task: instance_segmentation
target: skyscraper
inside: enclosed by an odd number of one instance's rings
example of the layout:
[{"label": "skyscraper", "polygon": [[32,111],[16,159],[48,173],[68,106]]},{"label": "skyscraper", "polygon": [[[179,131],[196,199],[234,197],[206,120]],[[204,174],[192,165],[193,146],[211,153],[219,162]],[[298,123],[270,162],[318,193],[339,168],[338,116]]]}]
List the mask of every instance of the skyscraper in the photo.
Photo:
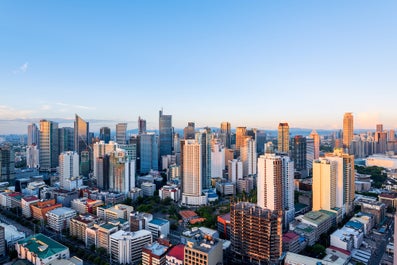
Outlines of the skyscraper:
[{"label": "skyscraper", "polygon": [[106,144],[109,143],[109,142],[111,138],[111,129],[108,127],[101,127],[100,130],[100,140],[105,142]]},{"label": "skyscraper", "polygon": [[240,149],[240,154],[241,160],[243,164],[243,176],[247,176],[254,175],[257,173],[257,158],[256,145],[256,141],[251,138],[250,136],[246,136],[242,145]]},{"label": "skyscraper", "polygon": [[140,135],[140,173],[142,174],[146,174],[150,172],[150,170],[157,170],[158,168],[158,149],[156,135],[153,133],[148,133]]},{"label": "skyscraper", "polygon": [[318,159],[319,158],[320,150],[320,138],[318,133],[314,130],[313,129],[309,136],[310,139],[311,137],[314,141],[314,159]]},{"label": "skyscraper", "polygon": [[230,207],[230,233],[231,249],[235,255],[234,260],[234,264],[278,264],[278,260],[282,253],[282,211],[273,211],[268,209],[264,209],[254,204],[245,202],[241,202],[239,203],[232,203]]},{"label": "skyscraper", "polygon": [[264,154],[264,146],[266,142],[266,132],[263,130],[256,130],[255,135],[256,133],[255,137],[257,153],[260,154]]},{"label": "skyscraper", "polygon": [[116,125],[116,142],[119,144],[126,144],[127,136],[127,123],[119,123],[117,124]]},{"label": "skyscraper", "polygon": [[213,139],[211,142],[211,177],[214,178],[222,178],[223,174],[223,170],[225,169],[225,150],[223,145],[219,139]]},{"label": "skyscraper", "polygon": [[182,203],[186,205],[202,205],[207,203],[207,197],[204,195],[202,195],[202,154],[201,156],[202,149],[200,144],[195,140],[184,140],[183,148],[182,152],[183,162],[183,180],[182,184],[183,186]]},{"label": "skyscraper", "polygon": [[15,178],[15,165],[14,152],[11,146],[1,146],[0,149],[0,181],[3,182],[9,182],[10,184],[14,182]]},{"label": "skyscraper", "polygon": [[58,129],[59,138],[58,136],[59,142],[59,153],[61,153],[65,151],[74,151],[74,128],[68,127],[63,127],[61,128]]},{"label": "skyscraper", "polygon": [[332,161],[323,157],[319,160],[314,161],[313,166],[313,180],[312,184],[313,190],[312,200],[313,198],[312,209],[313,211],[324,210],[330,210],[336,208],[336,200],[337,178],[337,161]]},{"label": "skyscraper", "polygon": [[146,121],[145,119],[141,119],[140,115],[138,118],[138,134],[142,134],[146,133]]},{"label": "skyscraper", "polygon": [[306,150],[307,146],[306,145],[306,138],[301,135],[296,135],[293,139],[293,145],[292,156],[293,158],[296,171],[300,172],[303,178],[307,176],[307,172],[306,155],[307,155]]},{"label": "skyscraper", "polygon": [[44,120],[40,120],[40,149],[39,153],[40,171],[54,171],[58,165],[59,148],[58,143],[58,123],[50,121]]},{"label": "skyscraper", "polygon": [[202,188],[205,189],[209,189],[211,186],[211,146],[212,134],[210,128],[209,129],[208,127],[196,133],[196,140],[199,145],[200,143],[201,149],[201,163],[202,171],[201,169],[202,181]]},{"label": "skyscraper", "polygon": [[184,128],[184,139],[195,139],[195,123],[193,122],[188,122],[188,126]]},{"label": "skyscraper", "polygon": [[260,207],[272,210],[281,210],[284,214],[284,226],[288,227],[289,222],[293,220],[295,211],[294,206],[294,162],[287,156],[280,156],[273,153],[267,153],[259,157],[258,162],[258,177],[257,200]]},{"label": "skyscraper", "polygon": [[159,168],[162,168],[161,161],[161,157],[165,155],[171,155],[172,153],[173,128],[172,127],[172,115],[165,115],[163,114],[163,110],[160,110],[159,113]]},{"label": "skyscraper", "polygon": [[78,189],[78,187],[82,186],[82,180],[79,174],[79,156],[77,152],[71,151],[60,153],[59,158],[59,177],[60,185],[63,189],[68,190]]},{"label": "skyscraper", "polygon": [[224,145],[227,148],[231,148],[231,124],[228,122],[222,122],[221,125],[220,131],[221,135],[220,135]]},{"label": "skyscraper", "polygon": [[84,151],[88,150],[88,147],[90,143],[88,139],[89,129],[89,123],[85,121],[80,117],[76,114],[75,116],[74,129],[74,146],[75,150],[80,157],[82,151]]},{"label": "skyscraper", "polygon": [[109,188],[111,191],[123,193],[128,193],[131,189],[135,187],[135,160],[130,160],[126,154],[125,150],[117,148],[117,149],[109,154]]},{"label": "skyscraper", "polygon": [[[353,204],[355,192],[355,184],[354,161],[354,156],[344,153],[342,149],[335,149],[333,153],[326,154],[325,158],[330,161],[334,161],[337,163],[336,176],[336,181],[335,185],[336,189],[336,207],[341,208],[343,213],[349,214],[353,209]],[[314,179],[314,173],[313,176]]]},{"label": "skyscraper", "polygon": [[247,136],[247,132],[246,127],[237,127],[236,130],[236,144],[235,149],[239,152],[242,145],[243,145],[245,137]]},{"label": "skyscraper", "polygon": [[33,124],[28,125],[28,137],[27,142],[29,146],[32,145],[39,145],[39,129],[35,123],[31,123]]},{"label": "skyscraper", "polygon": [[289,127],[288,123],[279,123],[278,130],[278,152],[287,153],[289,153],[290,138],[289,131]]},{"label": "skyscraper", "polygon": [[350,112],[344,114],[343,123],[343,142],[342,140],[343,148],[345,148],[350,149],[350,146],[353,139],[354,128],[353,127],[353,114]]}]

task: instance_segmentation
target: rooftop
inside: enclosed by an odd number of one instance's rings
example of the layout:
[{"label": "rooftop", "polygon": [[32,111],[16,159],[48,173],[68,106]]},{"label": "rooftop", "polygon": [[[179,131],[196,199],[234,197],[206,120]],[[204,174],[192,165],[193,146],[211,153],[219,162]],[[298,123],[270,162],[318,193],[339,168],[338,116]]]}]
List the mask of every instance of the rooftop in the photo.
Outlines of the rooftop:
[{"label": "rooftop", "polygon": [[350,227],[357,230],[362,229],[363,229],[363,225],[364,226],[361,222],[357,221],[348,221],[345,226],[348,227]]},{"label": "rooftop", "polygon": [[184,259],[184,251],[185,245],[182,244],[178,244],[171,248],[167,255],[168,256],[174,257],[179,260],[183,261]]},{"label": "rooftop", "polygon": [[64,251],[69,248],[48,237],[43,235],[44,234],[37,234],[29,237],[25,239],[19,241],[18,244],[22,245],[28,249],[29,251],[34,253],[41,259],[45,259],[58,253]]},{"label": "rooftop", "polygon": [[144,248],[145,249],[150,250],[152,253],[153,254],[157,256],[161,256],[165,254],[167,252],[168,248],[167,246],[162,245],[157,242],[154,242],[154,243],[146,245]]},{"label": "rooftop", "polygon": [[70,208],[66,207],[60,207],[55,209],[54,209],[49,212],[50,213],[57,215],[63,215],[71,213],[76,213],[76,211]]},{"label": "rooftop", "polygon": [[294,240],[298,240],[299,239],[299,235],[291,231],[290,231],[285,234],[284,234],[282,238],[282,242],[284,242],[288,243]]},{"label": "rooftop", "polygon": [[164,219],[158,218],[153,218],[149,223],[160,226],[164,225],[168,223],[169,223],[169,221]]},{"label": "rooftop", "polygon": [[26,196],[22,198],[24,201],[28,202],[40,200],[35,196]]},{"label": "rooftop", "polygon": [[128,232],[121,230],[118,231],[110,235],[111,238],[118,239],[131,239],[138,238],[146,236],[151,236],[152,235],[150,231],[146,230],[141,230],[133,232]]},{"label": "rooftop", "polygon": [[179,213],[182,217],[183,219],[187,219],[192,218],[198,216],[197,213],[193,212],[195,211],[187,210],[182,210],[184,211],[180,211]]},{"label": "rooftop", "polygon": [[378,196],[381,197],[386,198],[393,199],[397,198],[397,193],[382,193]]},{"label": "rooftop", "polygon": [[329,246],[328,248],[334,251],[337,251],[349,256],[351,255],[351,252],[347,250],[342,249],[334,246]]},{"label": "rooftop", "polygon": [[229,221],[230,223],[230,212],[228,213],[223,215],[217,216],[219,217],[226,221]]},{"label": "rooftop", "polygon": [[316,224],[314,225],[319,225],[327,221],[330,217],[330,215],[328,214],[317,211],[313,211],[306,213],[303,218],[303,220],[306,220],[310,222]]}]

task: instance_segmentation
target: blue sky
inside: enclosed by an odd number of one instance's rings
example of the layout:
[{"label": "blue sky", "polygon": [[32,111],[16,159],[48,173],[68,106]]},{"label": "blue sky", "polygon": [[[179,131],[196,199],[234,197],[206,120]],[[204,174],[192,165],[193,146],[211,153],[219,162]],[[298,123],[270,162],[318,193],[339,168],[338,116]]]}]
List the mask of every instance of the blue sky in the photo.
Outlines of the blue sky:
[{"label": "blue sky", "polygon": [[386,128],[397,128],[396,110],[397,88],[397,1],[212,1],[0,1],[0,133],[26,132],[26,121],[53,118],[73,119],[76,112],[86,120],[106,120],[100,125],[128,121],[130,128],[136,127],[136,121],[139,115],[147,120],[149,128],[157,129],[159,108],[163,107],[166,114],[172,114],[174,127],[184,127],[188,121],[195,121],[198,126],[219,126],[221,121],[231,121],[232,127],[241,126],[275,129],[280,121],[288,121],[291,127],[334,129],[342,127],[343,112],[354,112],[356,128],[374,128],[376,123],[383,123]]}]

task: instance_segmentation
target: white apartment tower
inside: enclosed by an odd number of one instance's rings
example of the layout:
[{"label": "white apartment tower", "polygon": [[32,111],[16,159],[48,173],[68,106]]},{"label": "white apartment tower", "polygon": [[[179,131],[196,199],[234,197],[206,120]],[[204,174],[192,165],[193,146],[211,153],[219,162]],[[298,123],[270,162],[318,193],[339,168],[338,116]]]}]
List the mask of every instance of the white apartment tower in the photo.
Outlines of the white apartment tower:
[{"label": "white apartment tower", "polygon": [[223,175],[223,171],[225,168],[225,150],[223,144],[217,139],[213,139],[211,143],[211,177],[213,178],[222,177]]},{"label": "white apartment tower", "polygon": [[243,179],[243,164],[240,160],[234,159],[228,161],[228,180],[233,183],[238,183],[236,182],[240,179]]},{"label": "white apartment tower", "polygon": [[204,195],[202,195],[202,169],[201,165],[202,161],[201,150],[201,145],[195,140],[185,140],[185,144],[183,146],[183,184],[182,203],[188,205],[201,205],[207,203],[207,197]]},{"label": "white apartment tower", "polygon": [[82,185],[82,180],[79,174],[79,156],[77,152],[71,151],[62,152],[59,156],[59,179],[61,188],[67,190],[71,190],[76,189]]},{"label": "white apartment tower", "polygon": [[250,137],[246,137],[243,142],[242,147],[241,145],[240,152],[241,160],[243,164],[243,176],[247,176],[256,174],[257,172],[257,158],[256,145],[256,141],[254,140]]}]

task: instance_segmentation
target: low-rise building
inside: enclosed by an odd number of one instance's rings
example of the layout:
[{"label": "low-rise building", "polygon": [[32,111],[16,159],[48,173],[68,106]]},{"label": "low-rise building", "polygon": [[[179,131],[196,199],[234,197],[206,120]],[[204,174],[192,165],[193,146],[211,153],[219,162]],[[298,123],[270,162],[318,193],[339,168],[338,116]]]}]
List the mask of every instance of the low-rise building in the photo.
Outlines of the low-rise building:
[{"label": "low-rise building", "polygon": [[220,264],[223,262],[223,252],[221,240],[212,238],[209,236],[205,236],[201,238],[193,238],[188,241],[184,249],[184,265],[195,265]]},{"label": "low-rise building", "polygon": [[126,232],[121,230],[110,235],[110,252],[112,260],[121,264],[135,264],[141,261],[142,257],[142,251],[145,245],[152,243],[152,236],[150,232],[146,230],[144,230],[133,232]]},{"label": "low-rise building", "polygon": [[148,213],[133,212],[131,213],[130,214],[130,231],[133,232],[138,231],[144,229],[148,229],[148,223],[153,219],[153,215]]},{"label": "low-rise building", "polygon": [[55,202],[55,199],[50,199],[48,200],[42,200],[38,202],[34,203],[30,205],[31,207],[32,217],[37,220],[47,220],[47,215],[46,217],[47,212],[52,210],[58,208],[62,207],[62,204],[58,203]]},{"label": "low-rise building", "polygon": [[223,183],[221,182],[217,182],[216,185],[216,190],[223,195],[228,196],[237,194],[236,193],[236,185],[234,183],[228,182]]},{"label": "low-rise building", "polygon": [[29,261],[35,265],[42,265],[51,264],[52,261],[59,259],[68,259],[70,256],[69,248],[50,238],[41,234],[35,234],[25,239],[18,241],[15,247],[18,253],[18,259],[25,259]]},{"label": "low-rise building", "polygon": [[181,244],[180,244],[173,246],[168,252],[166,255],[166,264],[169,265],[183,265],[184,261],[184,251],[185,245]]},{"label": "low-rise building", "polygon": [[52,229],[59,232],[63,230],[64,229],[69,228],[70,222],[71,219],[76,216],[76,211],[70,208],[64,207],[59,207],[46,213],[48,225]]},{"label": "low-rise building", "polygon": [[316,241],[319,239],[321,234],[326,233],[329,231],[333,224],[334,223],[336,223],[336,214],[330,215],[332,214],[325,213],[322,211],[312,211],[305,214],[305,215],[301,217],[301,222],[310,225],[314,227],[316,227]]},{"label": "low-rise building", "polygon": [[141,187],[143,194],[143,196],[150,197],[150,196],[154,196],[154,192],[156,191],[156,184],[148,182],[143,182],[145,183],[142,183],[140,187]]},{"label": "low-rise building", "polygon": [[153,242],[155,243],[145,245],[143,248],[142,253],[142,265],[165,265],[166,263],[166,255],[168,250],[168,246],[163,245],[157,242]]},{"label": "low-rise building", "polygon": [[135,209],[131,206],[123,204],[117,204],[113,206],[110,205],[97,207],[97,216],[102,219],[106,221],[121,218],[127,220],[128,220],[131,212]]},{"label": "low-rise building", "polygon": [[159,218],[153,218],[152,220],[148,222],[147,229],[148,230],[152,233],[152,236],[153,240],[156,240],[161,236],[167,237],[169,233],[170,228],[170,224],[168,220],[163,219]]},{"label": "low-rise building", "polygon": [[76,216],[70,220],[70,235],[75,237],[80,240],[84,242],[86,242],[86,232],[87,228],[93,227],[98,221],[99,218],[97,216],[87,213],[85,214],[80,214]]},{"label": "low-rise building", "polygon": [[391,192],[393,193],[381,193],[378,197],[380,202],[384,203],[386,206],[387,207],[393,207],[391,208],[396,209],[397,207],[397,193],[395,192]]},{"label": "low-rise building", "polygon": [[361,212],[366,213],[372,214],[374,216],[375,220],[375,225],[381,224],[380,223],[384,220],[386,212],[386,206],[384,203],[376,201],[374,202],[366,201],[368,202],[361,202]]},{"label": "low-rise building", "polygon": [[93,200],[88,198],[82,197],[84,198],[80,198],[74,199],[71,203],[71,208],[75,210],[77,211],[75,212],[82,214],[89,213],[93,214],[97,213],[97,207],[104,205],[103,201],[99,200]]},{"label": "low-rise building", "polygon": [[174,201],[176,202],[180,200],[181,196],[181,192],[178,186],[176,185],[166,185],[159,189],[159,195],[160,199],[170,198]]},{"label": "low-rise building", "polygon": [[32,216],[31,209],[31,205],[39,201],[39,199],[35,196],[31,195],[33,196],[26,196],[21,199],[21,203],[22,213],[25,218],[31,218]]},{"label": "low-rise building", "polygon": [[290,223],[290,230],[293,231],[301,236],[306,240],[308,245],[310,246],[314,245],[317,240],[316,241],[317,228],[311,225],[299,222],[300,221],[294,221]]},{"label": "low-rise building", "polygon": [[302,250],[300,246],[300,237],[298,234],[291,231],[287,232],[288,233],[283,234],[282,240],[283,248],[283,252],[287,252],[287,251],[295,253],[299,253]]},{"label": "low-rise building", "polygon": [[230,239],[230,213],[228,213],[226,214],[217,216],[217,229],[221,239]]}]

